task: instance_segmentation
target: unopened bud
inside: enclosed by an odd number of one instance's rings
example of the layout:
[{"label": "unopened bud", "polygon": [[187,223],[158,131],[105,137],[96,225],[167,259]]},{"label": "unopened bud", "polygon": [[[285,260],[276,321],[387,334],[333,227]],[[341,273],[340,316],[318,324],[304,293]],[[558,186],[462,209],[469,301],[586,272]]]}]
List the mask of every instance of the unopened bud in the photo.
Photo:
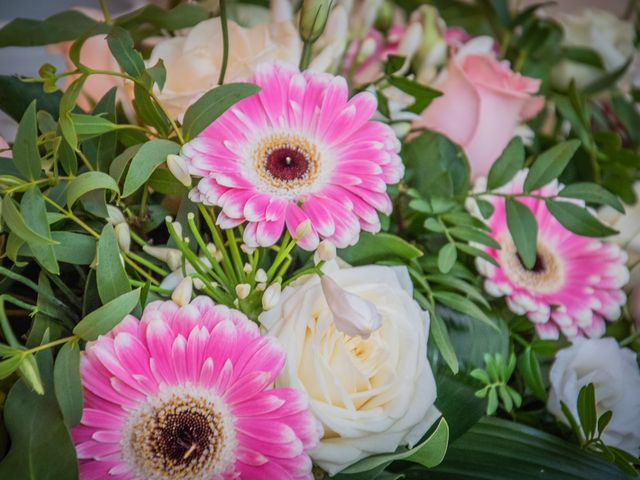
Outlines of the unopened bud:
[{"label": "unopened bud", "polygon": [[125,218],[121,210],[116,207],[111,205],[107,205],[107,210],[108,214],[107,221],[114,226],[126,222]]},{"label": "unopened bud", "polygon": [[316,251],[317,256],[318,260],[326,262],[333,260],[336,256],[336,248],[334,244],[328,240],[323,240],[319,245]]},{"label": "unopened bud", "polygon": [[250,255],[254,253],[255,252],[255,248],[249,246],[243,243],[240,246],[240,248],[245,254]]},{"label": "unopened bud", "polygon": [[199,278],[194,278],[193,281],[194,288],[197,290],[203,290],[205,286],[204,282]]},{"label": "unopened bud", "polygon": [[192,293],[193,289],[193,280],[189,275],[182,280],[174,290],[171,296],[171,300],[175,303],[180,306],[184,306],[188,304],[191,300]]},{"label": "unopened bud", "polygon": [[180,250],[172,248],[164,247],[156,247],[148,245],[143,246],[143,251],[149,255],[167,264],[172,271],[175,270],[181,266],[182,255]]},{"label": "unopened bud", "polygon": [[166,160],[168,168],[175,178],[181,182],[185,187],[190,187],[192,183],[191,177],[189,173],[188,166],[184,158],[178,155],[171,154],[168,155]]},{"label": "unopened bud", "polygon": [[272,308],[278,304],[281,296],[281,286],[278,282],[269,286],[265,291],[262,297],[262,304],[264,311],[268,310]]},{"label": "unopened bud", "polygon": [[413,61],[413,66],[416,71],[421,71],[430,65],[432,66],[445,58],[438,58],[446,55],[446,44],[444,40],[444,23],[440,17],[439,12],[434,7],[423,5],[412,15],[412,24],[421,24],[421,37],[419,41]]},{"label": "unopened bud", "polygon": [[312,233],[312,228],[311,221],[308,219],[299,224],[296,228],[295,232],[295,236],[296,240],[300,240],[305,238],[308,235]]},{"label": "unopened bud", "polygon": [[245,263],[243,267],[243,271],[247,274],[251,273],[253,269],[253,268],[250,263]]},{"label": "unopened bud", "polygon": [[214,244],[210,242],[206,246],[207,251],[213,256],[217,252],[217,248]]},{"label": "unopened bud", "polygon": [[301,12],[299,29],[301,38],[306,42],[315,42],[323,32],[326,25],[331,3],[329,0],[303,0]]},{"label": "unopened bud", "polygon": [[31,354],[28,354],[19,365],[18,370],[24,381],[39,395],[44,395],[44,389],[35,357]]},{"label": "unopened bud", "polygon": [[259,282],[261,283],[257,283],[255,289],[258,291],[263,291],[266,289],[267,285],[265,282]]},{"label": "unopened bud", "polygon": [[117,241],[120,248],[123,252],[128,253],[130,250],[131,240],[130,229],[128,223],[119,223],[115,225],[115,232]]},{"label": "unopened bud", "polygon": [[266,282],[267,280],[267,275],[263,268],[261,268],[256,271],[256,273],[255,278],[256,282]]},{"label": "unopened bud", "polygon": [[390,28],[393,22],[394,12],[394,8],[390,1],[385,0],[381,4],[376,17],[374,25],[376,29],[385,32]]},{"label": "unopened bud", "polygon": [[248,297],[249,294],[251,289],[250,285],[245,283],[246,284],[238,284],[235,288],[236,294],[238,298],[238,299],[242,300]]}]

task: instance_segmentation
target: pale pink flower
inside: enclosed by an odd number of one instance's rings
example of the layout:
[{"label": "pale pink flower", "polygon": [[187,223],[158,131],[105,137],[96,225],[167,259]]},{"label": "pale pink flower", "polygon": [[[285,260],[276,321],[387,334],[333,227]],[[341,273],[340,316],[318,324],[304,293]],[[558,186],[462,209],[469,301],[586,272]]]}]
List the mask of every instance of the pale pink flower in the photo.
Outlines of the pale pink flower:
[{"label": "pale pink flower", "polygon": [[84,480],[111,479],[115,480],[136,479],[156,480],[187,479],[217,480],[230,479],[312,479],[311,462],[307,454],[317,443],[321,430],[318,423],[308,411],[308,400],[302,392],[293,388],[272,388],[272,384],[284,365],[285,355],[272,338],[260,335],[258,327],[239,312],[214,303],[206,297],[199,297],[181,308],[173,302],[153,302],[145,308],[141,321],[129,315],[110,333],[89,344],[81,360],[81,373],[84,390],[84,408],[81,424],[72,430],[80,465],[80,477]]},{"label": "pale pink flower", "polygon": [[425,127],[444,134],[463,148],[468,158],[473,179],[484,176],[512,138],[519,124],[536,116],[543,107],[545,98],[533,95],[539,90],[540,80],[523,76],[512,71],[507,61],[498,61],[492,51],[494,43],[492,39],[478,37],[464,45],[449,63],[446,71],[441,74],[433,86],[444,94],[436,98],[414,123],[415,128]]},{"label": "pale pink flower", "polygon": [[380,228],[377,210],[389,215],[393,208],[385,187],[400,180],[404,169],[398,154],[401,145],[387,125],[370,120],[376,109],[376,98],[368,92],[359,93],[349,100],[347,83],[344,78],[324,73],[300,72],[294,67],[278,64],[266,64],[259,67],[251,81],[262,87],[258,94],[243,100],[227,111],[195,139],[184,146],[182,154],[187,157],[191,174],[203,177],[191,194],[191,200],[223,208],[216,221],[225,229],[247,222],[244,232],[244,241],[250,247],[274,245],[286,227],[293,236],[299,224],[309,219],[312,231],[298,242],[304,249],[313,250],[318,246],[319,238],[326,238],[340,248],[356,243],[360,229],[376,233]]},{"label": "pale pink flower", "polygon": [[[479,272],[486,277],[484,285],[488,293],[495,296],[506,296],[507,305],[516,314],[525,315],[535,324],[536,330],[541,338],[558,338],[560,331],[568,338],[585,335],[598,338],[605,332],[605,320],[613,321],[619,318],[626,298],[622,288],[630,278],[625,263],[628,255],[616,245],[592,238],[577,235],[564,228],[550,213],[542,200],[522,196],[518,200],[530,208],[538,223],[537,254],[536,263],[532,269],[525,268],[518,255],[507,226],[504,197],[494,196],[486,197],[496,209],[488,221],[492,236],[501,246],[500,250],[487,247],[481,247],[499,263],[497,267],[483,259],[477,257],[476,264]],[[497,191],[505,193],[521,193],[527,171],[523,169],[510,183]],[[547,197],[556,195],[563,187],[556,180],[534,193]]]}]

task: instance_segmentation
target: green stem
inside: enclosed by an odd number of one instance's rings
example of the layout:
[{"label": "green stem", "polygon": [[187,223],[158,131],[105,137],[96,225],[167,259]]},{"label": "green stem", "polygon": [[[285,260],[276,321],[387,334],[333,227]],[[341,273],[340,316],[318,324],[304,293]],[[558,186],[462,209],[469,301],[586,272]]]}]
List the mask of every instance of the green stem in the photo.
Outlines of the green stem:
[{"label": "green stem", "polygon": [[149,195],[149,188],[148,183],[144,183],[143,189],[138,215],[140,219],[144,221],[145,216],[146,214],[148,197]]},{"label": "green stem", "polygon": [[244,267],[237,244],[234,231],[233,229],[227,229],[226,232],[229,248],[231,252],[232,259],[239,279],[242,281],[244,280],[244,272],[243,267]]},{"label": "green stem", "polygon": [[220,17],[222,30],[223,40],[223,52],[222,63],[219,76],[218,83],[219,85],[223,85],[226,72],[228,60],[229,50],[229,42],[228,27],[226,7],[226,0],[219,0],[220,10]]},{"label": "green stem", "polygon": [[300,70],[304,70],[308,68],[311,60],[313,43],[309,41],[304,41],[303,48],[300,60],[299,65]]},{"label": "green stem", "polygon": [[217,227],[214,222],[212,215],[202,204],[198,204],[198,207],[209,229],[216,247],[223,254],[222,265],[226,274],[234,284],[239,283],[234,269],[227,253],[227,250],[224,245],[224,242]]},{"label": "green stem", "polygon": [[108,7],[107,0],[99,0],[100,5],[103,15],[105,24],[112,24],[111,15]]},{"label": "green stem", "polygon": [[212,275],[217,282],[223,284],[228,291],[232,291],[234,286],[229,283],[227,278],[215,257],[210,253],[199,231],[195,222],[195,215],[188,214],[187,221],[191,231],[202,252],[209,261],[213,270]]},{"label": "green stem", "polygon": [[73,336],[66,337],[49,342],[30,349],[24,351],[23,354],[27,354],[34,353],[59,345],[74,341],[77,341],[81,338],[76,335],[71,335]]},{"label": "green stem", "polygon": [[267,273],[268,282],[272,279],[278,268],[282,262],[289,254],[296,244],[296,240],[291,238],[290,233],[286,230],[280,249]]},{"label": "green stem", "polygon": [[168,272],[149,261],[139,255],[138,255],[133,252],[128,252],[126,255],[140,264],[145,266],[152,271],[160,275],[165,276],[169,275]]}]

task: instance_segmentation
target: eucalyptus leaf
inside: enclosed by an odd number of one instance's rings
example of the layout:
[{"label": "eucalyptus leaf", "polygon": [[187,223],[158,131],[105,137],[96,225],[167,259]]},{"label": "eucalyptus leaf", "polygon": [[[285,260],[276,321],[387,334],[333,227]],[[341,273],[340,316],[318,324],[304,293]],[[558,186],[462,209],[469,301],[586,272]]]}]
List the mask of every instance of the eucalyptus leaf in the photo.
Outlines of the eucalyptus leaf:
[{"label": "eucalyptus leaf", "polygon": [[41,166],[41,160],[37,145],[37,138],[38,136],[36,114],[36,100],[32,101],[22,117],[17,130],[15,140],[12,148],[13,162],[17,170],[27,179],[34,180],[40,178]]},{"label": "eucalyptus leaf", "polygon": [[100,297],[104,304],[122,295],[131,291],[129,280],[121,260],[121,256],[114,229],[110,224],[106,224],[103,229],[98,244],[98,251],[96,272],[97,286]]},{"label": "eucalyptus leaf", "polygon": [[66,425],[70,427],[79,423],[82,416],[83,394],[82,385],[80,375],[80,352],[78,342],[66,342],[58,353],[54,367],[54,382],[55,394]]},{"label": "eucalyptus leaf", "polygon": [[73,333],[84,340],[94,340],[99,336],[107,333],[123,320],[125,316],[133,310],[138,303],[140,292],[139,288],[114,299],[85,316],[73,329]]},{"label": "eucalyptus leaf", "polygon": [[[25,221],[33,231],[44,237],[49,239],[53,242],[50,231],[48,221],[45,203],[41,192],[37,186],[33,186],[26,191],[23,196],[20,205],[22,214]],[[60,273],[54,246],[50,244],[33,243],[28,245],[34,256],[43,267],[50,272],[56,275]]]},{"label": "eucalyptus leaf", "polygon": [[348,263],[362,265],[375,263],[381,261],[408,261],[423,255],[421,251],[413,245],[398,236],[386,233],[381,233],[374,235],[367,233],[361,233],[359,243],[355,246],[346,248],[339,251],[339,256]]},{"label": "eucalyptus leaf", "polygon": [[134,47],[134,43],[128,31],[115,25],[107,36],[107,42],[110,50],[116,60],[123,70],[130,75],[137,78],[141,78],[145,70],[145,65],[141,54]]},{"label": "eucalyptus leaf", "polygon": [[157,167],[164,162],[169,154],[177,154],[180,150],[180,146],[176,143],[169,140],[159,139],[154,139],[142,145],[132,158],[130,167],[125,179],[123,190],[123,197],[127,197],[139,189],[149,178]]},{"label": "eucalyptus leaf", "polygon": [[28,226],[13,200],[9,197],[5,197],[3,200],[2,216],[10,230],[17,235],[24,241],[37,245],[56,245],[57,242],[40,234]]},{"label": "eucalyptus leaf", "polygon": [[115,180],[110,176],[105,173],[93,171],[84,173],[75,178],[69,183],[67,191],[67,205],[70,207],[83,195],[89,192],[100,189],[107,189],[118,193],[119,189]]}]

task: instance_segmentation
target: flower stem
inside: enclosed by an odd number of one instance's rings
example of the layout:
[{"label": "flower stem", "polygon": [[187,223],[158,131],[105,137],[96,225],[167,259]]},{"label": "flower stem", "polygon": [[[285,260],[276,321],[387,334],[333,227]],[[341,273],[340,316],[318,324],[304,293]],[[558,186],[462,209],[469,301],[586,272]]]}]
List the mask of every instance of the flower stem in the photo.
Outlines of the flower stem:
[{"label": "flower stem", "polygon": [[311,59],[313,42],[308,41],[304,41],[303,48],[299,64],[299,70],[303,70],[307,69],[310,63]]},{"label": "flower stem", "polygon": [[112,24],[111,15],[108,7],[107,0],[99,0],[100,5],[104,19],[105,24]]},{"label": "flower stem", "polygon": [[226,72],[228,60],[229,50],[229,42],[228,27],[226,7],[226,0],[220,0],[220,17],[222,30],[223,40],[223,52],[222,63],[219,76],[218,83],[219,85],[223,85]]}]

